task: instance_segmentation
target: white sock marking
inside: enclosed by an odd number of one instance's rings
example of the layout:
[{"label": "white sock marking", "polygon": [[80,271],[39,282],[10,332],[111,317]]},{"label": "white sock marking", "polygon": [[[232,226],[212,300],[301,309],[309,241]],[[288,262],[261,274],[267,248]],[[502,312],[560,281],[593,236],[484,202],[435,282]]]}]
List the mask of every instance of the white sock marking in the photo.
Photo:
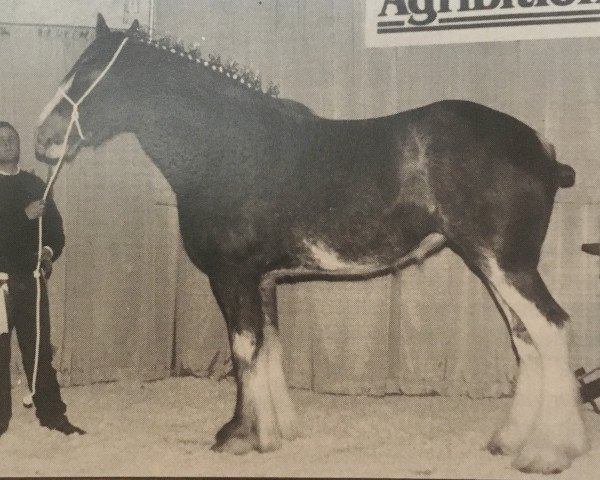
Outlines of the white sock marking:
[{"label": "white sock marking", "polygon": [[495,297],[509,322],[511,329],[511,335],[520,359],[516,390],[508,419],[506,423],[495,435],[492,441],[495,447],[501,447],[504,453],[516,453],[526,439],[536,419],[541,402],[542,384],[542,374],[541,359],[539,353],[534,345],[526,343],[515,335],[512,330],[519,319],[496,289],[495,285],[490,285],[494,297]]},{"label": "white sock marking", "polygon": [[277,424],[270,395],[268,369],[268,358],[264,343],[256,358],[255,362],[249,365],[241,365],[242,371],[243,392],[244,402],[243,406],[245,418],[255,418],[256,431],[259,441],[259,447],[261,451],[269,451],[279,448],[281,444],[281,439],[278,433]]},{"label": "white sock marking", "polygon": [[278,426],[283,437],[289,440],[295,438],[298,434],[298,429],[296,413],[290,396],[283,371],[282,360],[282,349],[276,329],[268,324],[265,329],[265,345],[267,346],[268,366],[268,378],[271,396]]},{"label": "white sock marking", "polygon": [[237,359],[247,364],[251,363],[255,352],[256,346],[256,340],[253,334],[247,331],[243,331],[240,333],[235,332],[233,342],[233,352]]},{"label": "white sock marking", "polygon": [[569,365],[567,334],[567,325],[560,328],[549,322],[533,302],[524,297],[508,280],[494,259],[490,258],[488,276],[500,295],[519,317],[527,329],[540,355],[542,372],[542,392],[540,409],[530,435],[517,461],[518,466],[532,468],[536,471],[551,471],[564,468],[570,456],[576,456],[587,450],[588,443],[578,407],[578,394],[575,380]]}]

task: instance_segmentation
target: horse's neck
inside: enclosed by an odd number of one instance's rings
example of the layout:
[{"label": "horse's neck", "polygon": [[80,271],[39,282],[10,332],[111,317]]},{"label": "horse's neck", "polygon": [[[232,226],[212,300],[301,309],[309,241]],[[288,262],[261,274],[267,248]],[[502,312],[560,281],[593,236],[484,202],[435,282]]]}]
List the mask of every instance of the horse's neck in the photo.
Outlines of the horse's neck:
[{"label": "horse's neck", "polygon": [[[210,182],[206,175],[206,158],[212,155],[226,152],[228,147],[223,132],[232,132],[232,123],[242,121],[250,113],[237,111],[225,97],[221,106],[218,101],[211,101],[208,105],[200,100],[189,100],[184,97],[167,92],[159,92],[159,95],[151,95],[149,100],[142,105],[143,110],[137,117],[139,121],[135,129],[136,135],[143,149],[163,174],[177,194],[189,189],[190,185],[200,186],[204,182]],[[235,134],[241,138],[245,135],[251,135],[251,129],[236,129]],[[165,103],[164,98],[170,99]]]},{"label": "horse's neck", "polygon": [[[134,130],[142,147],[167,179],[176,193],[194,186],[201,187],[212,181],[206,170],[206,161],[236,153],[230,144],[236,142],[251,151],[263,135],[261,121],[270,115],[277,115],[271,99],[235,83],[231,78],[221,78],[222,74],[201,70],[206,67],[182,64],[180,68],[173,64],[165,65],[163,52],[146,52],[146,62],[140,66],[140,74],[146,87],[135,100]],[[279,128],[287,128],[276,121]]]}]

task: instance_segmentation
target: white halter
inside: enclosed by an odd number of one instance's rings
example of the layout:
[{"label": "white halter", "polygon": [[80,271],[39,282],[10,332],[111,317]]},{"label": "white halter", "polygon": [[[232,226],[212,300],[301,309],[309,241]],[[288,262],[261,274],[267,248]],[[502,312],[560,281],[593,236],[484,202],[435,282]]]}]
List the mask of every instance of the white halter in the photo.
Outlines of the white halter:
[{"label": "white halter", "polygon": [[71,99],[63,89],[59,87],[59,92],[72,106],[71,118],[64,137],[61,149],[61,154],[46,188],[43,198],[45,201],[60,169],[67,149],[67,145],[73,125],[75,125],[81,140],[85,139],[79,120],[79,112],[78,107],[89,95],[106,75],[118,57],[129,38],[125,37],[109,62],[100,74],[82,95],[77,102]]},{"label": "white halter", "polygon": [[[100,74],[79,99],[77,102],[73,101],[63,89],[59,88],[60,93],[72,106],[71,118],[67,128],[65,134],[61,148],[61,153],[58,161],[46,186],[42,199],[46,200],[62,166],[67,149],[68,140],[74,124],[82,141],[85,138],[79,120],[79,106],[105,76],[112,66],[121,52],[129,37],[125,37],[109,62]],[[36,389],[39,358],[40,340],[40,316],[41,286],[40,281],[43,244],[43,224],[41,215],[38,220],[38,252],[36,268],[33,273],[36,280],[37,288],[36,313],[36,345],[34,365],[31,388],[31,394],[23,398],[23,402],[27,407],[32,404]]]}]

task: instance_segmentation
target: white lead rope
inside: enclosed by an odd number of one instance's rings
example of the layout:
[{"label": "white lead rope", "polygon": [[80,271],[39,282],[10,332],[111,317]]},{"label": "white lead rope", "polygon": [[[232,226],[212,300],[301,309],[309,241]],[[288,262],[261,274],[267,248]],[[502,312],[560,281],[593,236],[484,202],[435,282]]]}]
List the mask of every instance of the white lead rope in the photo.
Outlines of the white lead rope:
[{"label": "white lead rope", "polygon": [[[125,37],[116,51],[108,64],[96,79],[88,88],[78,101],[74,102],[62,88],[59,88],[59,92],[72,106],[71,118],[67,128],[65,134],[61,148],[61,153],[58,161],[52,171],[52,174],[46,186],[42,199],[45,203],[62,167],[64,158],[67,151],[68,141],[74,124],[82,141],[85,138],[79,120],[79,112],[78,107],[104,77],[113,65],[129,38]],[[38,245],[37,264],[33,274],[36,281],[36,342],[34,364],[31,386],[31,393],[23,398],[23,404],[30,407],[33,403],[33,397],[36,392],[40,344],[41,288],[41,268],[43,245],[43,226],[42,215],[38,219]]]}]

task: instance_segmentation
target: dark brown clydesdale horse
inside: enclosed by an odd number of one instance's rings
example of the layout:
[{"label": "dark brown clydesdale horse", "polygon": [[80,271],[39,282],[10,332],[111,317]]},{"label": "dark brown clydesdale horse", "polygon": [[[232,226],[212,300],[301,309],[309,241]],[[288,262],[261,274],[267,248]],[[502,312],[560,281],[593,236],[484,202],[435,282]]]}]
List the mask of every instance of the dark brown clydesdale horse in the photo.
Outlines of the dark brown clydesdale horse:
[{"label": "dark brown clydesdale horse", "polygon": [[[495,433],[488,446],[490,452],[515,455],[514,466],[524,471],[554,472],[563,470],[589,447],[578,407],[576,384],[568,364],[567,336],[569,317],[553,298],[536,270],[557,190],[574,184],[574,169],[556,161],[554,147],[531,128],[506,114],[466,101],[445,101],[386,117],[352,121],[329,120],[314,115],[304,106],[267,95],[216,65],[152,41],[137,32],[137,22],[126,32],[111,32],[99,16],[96,38],[68,73],[61,88],[76,102],[111,60],[125,37],[130,37],[110,70],[78,108],[84,141],[74,133],[69,138],[67,159],[72,160],[82,146],[98,146],[120,132],[132,132],[169,182],[176,194],[182,238],[189,257],[208,277],[227,324],[237,380],[237,401],[233,417],[217,433],[214,450],[241,453],[255,448],[263,452],[280,448],[282,440],[297,436],[296,418],[282,372],[276,303],[276,283],[301,278],[362,278],[391,272],[446,247],[453,249],[485,284],[511,328],[514,344],[521,363],[515,398],[506,424]],[[55,164],[73,108],[59,91],[40,117],[36,149],[39,161]]]}]

